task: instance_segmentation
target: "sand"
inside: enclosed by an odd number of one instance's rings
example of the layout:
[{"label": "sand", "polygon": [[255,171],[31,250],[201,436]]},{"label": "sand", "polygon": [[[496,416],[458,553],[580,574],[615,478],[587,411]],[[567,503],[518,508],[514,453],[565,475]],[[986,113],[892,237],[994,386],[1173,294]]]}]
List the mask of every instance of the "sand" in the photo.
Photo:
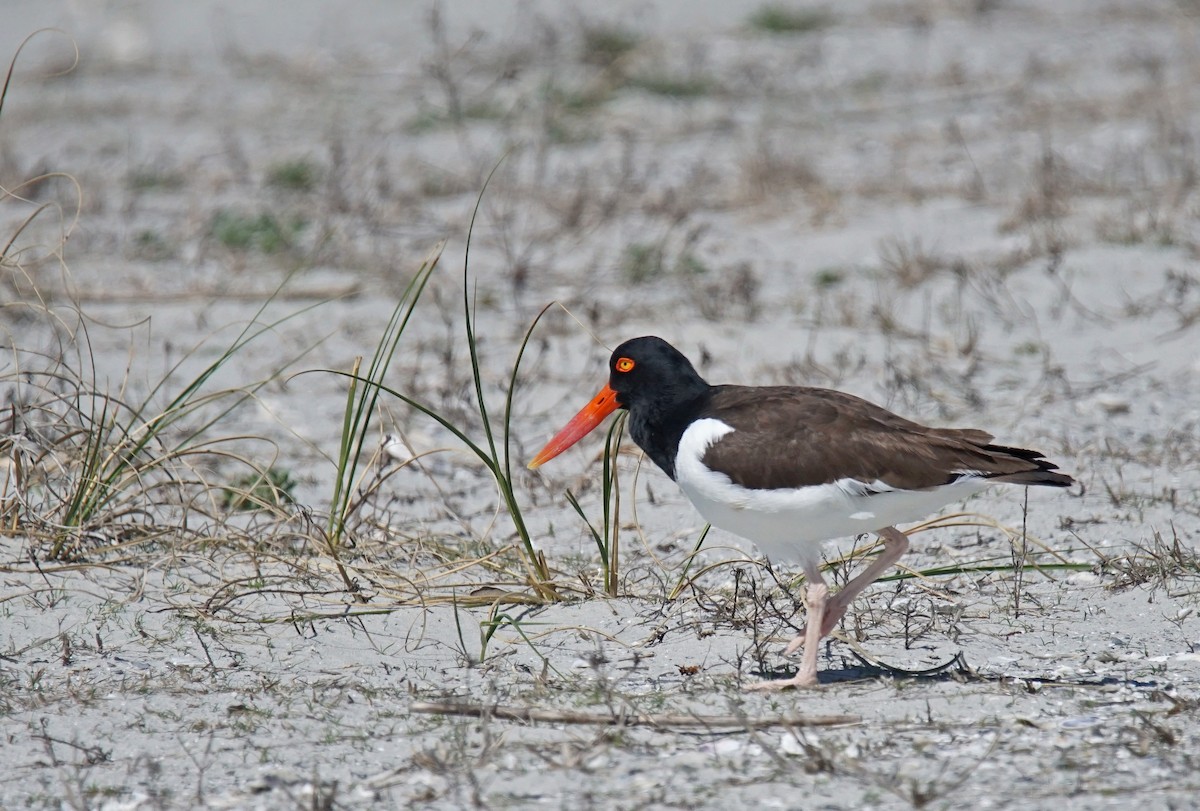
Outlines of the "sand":
[{"label": "sand", "polygon": [[[0,54],[39,26],[58,26],[79,44],[78,68],[64,37],[42,34],[22,56],[0,116],[0,182],[7,187],[47,172],[69,173],[0,205],[3,242],[38,205],[50,205],[17,239],[19,267],[0,276],[0,392],[22,404],[21,371],[52,368],[54,357],[134,401],[164,378],[186,382],[250,323],[281,319],[219,369],[213,391],[261,385],[209,430],[250,461],[289,472],[295,503],[255,514],[131,501],[155,538],[119,534],[125,518],[97,528],[66,562],[47,556],[46,525],[0,536],[0,808],[1044,808],[1190,807],[1198,790],[1200,450],[1198,423],[1200,17],[1193,3],[842,3],[809,15],[801,32],[769,33],[748,24],[754,3],[626,3],[598,13],[555,3],[442,3],[436,21],[422,5],[376,3],[354,8],[316,1],[299,4],[10,3],[0,35]],[[522,463],[601,386],[609,346],[651,332],[681,347],[712,382],[836,386],[928,423],[986,428],[1006,442],[1040,449],[1080,480],[1070,492],[994,488],[960,507],[973,518],[915,534],[906,578],[883,581],[860,599],[822,655],[820,688],[777,695],[746,694],[741,685],[797,666],[780,652],[804,617],[791,567],[766,567],[751,548],[715,530],[672,599],[703,524],[672,483],[625,443],[618,596],[604,596],[596,546],[563,491],[600,520],[600,433],[533,474]],[[385,395],[366,453],[386,444],[393,454],[363,469],[387,474],[362,508],[343,556],[360,592],[350,593],[321,543],[346,399],[342,372],[373,349],[406,282],[442,239],[442,260],[404,335],[386,382],[482,436],[462,326],[463,267],[470,216],[491,170],[472,237],[468,269],[485,393],[498,420],[522,336],[545,304],[515,389],[511,450],[522,514],[566,599],[538,605],[523,602],[515,532],[488,471],[447,430]],[[46,438],[1,418],[7,457]],[[227,484],[241,467],[216,457],[195,463],[208,483]],[[31,482],[28,510],[46,509],[54,493]],[[476,716],[427,713],[430,704],[464,706]]]}]

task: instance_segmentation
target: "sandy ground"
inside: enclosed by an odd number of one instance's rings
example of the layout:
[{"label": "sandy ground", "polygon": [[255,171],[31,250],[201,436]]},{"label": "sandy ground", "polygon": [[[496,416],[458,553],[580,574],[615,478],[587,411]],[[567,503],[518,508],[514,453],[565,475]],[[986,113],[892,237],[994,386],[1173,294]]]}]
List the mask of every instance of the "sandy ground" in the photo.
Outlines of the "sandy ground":
[{"label": "sandy ground", "polygon": [[[1200,494],[1197,323],[1200,318],[1200,10],[1193,2],[852,2],[809,11],[807,31],[774,35],[748,25],[754,3],[620,3],[603,15],[552,2],[421,5],[312,3],[8,3],[0,54],[39,26],[59,26],[80,45],[76,70],[66,39],[43,35],[22,56],[0,119],[0,184],[63,171],[79,183],[53,177],[0,205],[0,236],[19,232],[20,266],[0,279],[0,391],[19,404],[18,373],[58,356],[95,372],[99,390],[147,391],[179,362],[178,380],[211,361],[247,322],[287,316],[221,369],[215,388],[267,382],[214,428],[248,455],[291,472],[298,504],[282,519],[242,515],[176,532],[133,553],[50,561],[33,535],[0,535],[0,808],[702,808],[1173,808],[1193,806],[1200,758],[1200,622],[1196,612]],[[472,239],[470,269],[486,394],[499,404],[524,330],[547,302],[562,302],[538,325],[515,397],[512,455],[523,461],[601,385],[607,345],[655,332],[689,353],[712,382],[799,383],[844,388],[927,422],[977,426],[1056,458],[1081,484],[1061,494],[995,489],[962,507],[988,520],[918,533],[907,566],[923,575],[883,582],[855,606],[823,656],[820,689],[772,696],[743,693],[741,685],[793,666],[780,652],[803,615],[786,561],[769,570],[717,531],[690,572],[712,566],[675,600],[667,599],[703,525],[668,479],[624,454],[621,597],[600,597],[596,548],[562,493],[569,486],[591,516],[600,513],[598,436],[538,472],[516,475],[527,522],[572,599],[549,605],[456,606],[444,600],[505,578],[469,561],[509,547],[515,536],[486,471],[433,422],[388,401],[378,423],[430,457],[389,474],[347,555],[371,602],[348,596],[327,557],[302,540],[306,518],[328,508],[346,381],[302,370],[342,369],[372,350],[405,283],[437,242],[447,240],[441,266],[406,333],[387,382],[478,430],[461,321],[464,240],[477,195],[496,164]],[[419,701],[482,706],[483,718],[421,713]],[[1004,527],[1029,535],[1030,564],[1020,568]],[[494,708],[566,714],[552,721],[513,721]],[[221,229],[231,222],[257,224],[243,243]],[[420,578],[465,564],[423,590]]]}]

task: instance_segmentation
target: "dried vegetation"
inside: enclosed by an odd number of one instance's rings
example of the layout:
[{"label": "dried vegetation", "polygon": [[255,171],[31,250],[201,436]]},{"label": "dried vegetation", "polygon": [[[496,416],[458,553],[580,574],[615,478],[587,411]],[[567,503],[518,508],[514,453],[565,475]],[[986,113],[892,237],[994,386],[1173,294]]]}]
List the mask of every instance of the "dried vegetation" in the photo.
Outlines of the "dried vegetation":
[{"label": "dried vegetation", "polygon": [[[0,707],[9,717],[51,707],[97,708],[107,691],[148,695],[141,724],[208,736],[180,738],[195,790],[162,777],[157,760],[123,764],[156,807],[205,802],[222,741],[279,735],[278,720],[304,715],[342,756],[410,735],[417,742],[362,786],[414,802],[486,805],[503,791],[479,775],[502,769],[525,776],[503,798],[520,804],[544,768],[589,776],[684,745],[666,729],[686,713],[713,749],[730,734],[714,718],[748,731],[715,779],[657,790],[655,802],[705,803],[745,779],[794,791],[797,772],[850,787],[859,801],[934,808],[992,781],[991,756],[1056,751],[1045,798],[1074,791],[1091,798],[1132,790],[1129,776],[1099,769],[1121,756],[1186,765],[1180,715],[1194,712],[1196,697],[1139,676],[1122,681],[1131,708],[1084,743],[1062,741],[1057,719],[939,717],[945,688],[1009,702],[1053,688],[1082,714],[1110,675],[1062,675],[1038,665],[970,667],[948,647],[1029,634],[1053,620],[1073,578],[1178,601],[1181,636],[1196,592],[1197,492],[1200,433],[1139,342],[1187,342],[1199,318],[1195,89],[1152,58],[1118,65],[1128,92],[1083,87],[1065,101],[1055,93],[1086,70],[1045,58],[992,69],[912,60],[891,72],[865,58],[826,83],[822,33],[862,24],[846,17],[766,6],[746,18],[737,42],[716,49],[595,20],[531,20],[519,37],[462,36],[439,11],[427,19],[427,50],[392,120],[350,105],[353,120],[283,147],[231,126],[198,153],[166,148],[112,172],[3,144],[0,258],[0,530],[3,621],[87,603],[88,621],[0,654],[25,669],[0,672]],[[705,538],[614,431],[596,465],[533,475],[522,464],[566,406],[540,402],[553,387],[574,386],[598,355],[588,331],[607,339],[649,329],[688,333],[716,378],[845,386],[924,419],[958,423],[986,413],[996,428],[1060,457],[1085,483],[1069,514],[983,516],[951,515],[909,563],[848,615],[838,647],[845,682],[889,676],[886,736],[840,730],[767,741],[763,729],[802,725],[786,707],[743,703],[735,688],[746,678],[788,667],[777,652],[804,621],[794,577]],[[389,686],[312,673],[310,695],[297,699],[273,669],[248,677],[243,667],[261,629],[284,624],[313,637],[333,627],[432,698],[474,696],[472,723],[409,717]],[[66,778],[50,792],[71,807],[91,807],[114,749],[47,728],[30,727],[47,763]],[[113,681],[59,678],[85,660],[105,660],[118,637],[192,663]],[[906,3],[887,12],[919,41],[935,25],[983,25],[999,3],[957,13]],[[336,781],[300,775],[263,788],[319,808],[349,802]],[[194,718],[172,702],[195,688],[240,696],[218,720]],[[841,583],[871,550],[863,545],[828,558],[830,578]],[[842,229],[845,248],[812,256],[789,247]],[[1137,283],[1096,285],[1155,255],[1167,255]],[[282,87],[315,81],[303,64],[270,66]],[[1107,121],[1136,135],[1080,148]],[[231,50],[235,85],[264,67]],[[852,229],[896,208],[909,219],[882,229]],[[117,282],[95,272],[103,255],[126,262]],[[543,725],[575,722],[607,728],[566,736]],[[285,757],[279,744],[256,742],[263,762]],[[894,667],[854,658],[879,645]],[[175,306],[153,326],[129,315]],[[959,233],[942,221],[979,216]]]}]

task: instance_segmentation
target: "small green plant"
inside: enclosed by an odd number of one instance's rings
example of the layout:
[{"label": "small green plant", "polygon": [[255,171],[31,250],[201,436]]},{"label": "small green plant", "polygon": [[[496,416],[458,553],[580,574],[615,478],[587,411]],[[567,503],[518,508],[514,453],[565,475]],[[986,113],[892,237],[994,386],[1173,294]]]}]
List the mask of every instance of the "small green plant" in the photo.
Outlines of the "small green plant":
[{"label": "small green plant", "polygon": [[305,159],[295,159],[274,164],[267,170],[266,181],[269,186],[292,191],[308,192],[314,189],[321,175],[320,168],[310,161]]},{"label": "small green plant", "polygon": [[607,102],[611,96],[611,84],[590,85],[582,89],[568,89],[554,82],[548,82],[542,92],[542,96],[551,117],[555,110],[577,115],[589,113]]},{"label": "small green plant", "polygon": [[627,245],[622,254],[619,266],[620,272],[625,281],[631,284],[638,285],[659,280],[669,273],[679,277],[698,279],[712,275],[713,269],[691,249],[683,248],[672,260],[667,250],[662,243],[655,244],[638,242]]},{"label": "small green plant", "polygon": [[464,105],[463,110],[463,117],[470,120],[485,121],[496,121],[503,120],[508,112],[505,107],[499,104],[494,99],[486,98],[473,101]]},{"label": "small green plant", "polygon": [[845,274],[843,270],[839,268],[824,268],[817,271],[813,278],[814,284],[818,289],[827,290],[841,285],[845,280]]},{"label": "small green plant", "polygon": [[296,484],[289,471],[273,467],[260,472],[249,472],[239,477],[222,491],[221,506],[230,512],[280,508],[294,502],[294,491]]},{"label": "small green plant", "polygon": [[404,132],[410,135],[421,135],[438,130],[447,124],[445,116],[434,110],[425,107],[404,123],[403,128]]},{"label": "small green plant", "polygon": [[[439,262],[443,245],[439,244],[423,262],[401,295],[377,344],[365,373],[361,374],[362,357],[356,358],[352,369],[348,375],[349,381],[334,482],[326,531],[326,541],[330,552],[337,559],[345,536],[347,521],[357,503],[355,495],[364,448],[370,435],[370,421],[383,387],[382,382],[404,332],[423,291]],[[343,579],[349,584],[349,576],[342,570]]]},{"label": "small green plant", "polygon": [[620,265],[622,274],[626,281],[632,284],[642,284],[660,278],[664,272],[665,266],[664,250],[662,246],[643,243],[632,243],[626,247]]},{"label": "small green plant", "polygon": [[691,99],[707,95],[714,91],[715,85],[711,79],[697,75],[682,76],[670,73],[651,73],[647,72],[632,76],[626,81],[626,86],[653,94],[679,99]]},{"label": "small green plant", "polygon": [[752,29],[773,34],[795,34],[808,33],[826,28],[833,24],[834,18],[832,14],[824,9],[801,8],[775,3],[760,6],[746,21]]},{"label": "small green plant", "polygon": [[[485,190],[495,173],[495,167],[479,193],[468,230],[463,267],[463,322],[468,349],[475,401],[483,432],[482,440],[473,439],[464,426],[455,423],[451,417],[409,395],[383,384],[382,380],[407,323],[440,256],[440,247],[425,262],[396,307],[365,376],[359,374],[360,359],[348,376],[350,381],[329,530],[329,549],[336,555],[354,489],[359,462],[368,432],[369,420],[380,392],[385,392],[435,421],[462,442],[485,466],[493,476],[519,541],[518,548],[527,573],[527,580],[538,600],[558,600],[560,596],[543,553],[536,548],[524,518],[515,488],[512,466],[510,442],[515,393],[520,366],[534,329],[552,305],[544,307],[533,320],[523,338],[509,376],[503,414],[498,432],[493,425],[484,386],[476,334],[476,314],[470,274],[471,239]],[[349,575],[343,570],[342,575],[349,587]]]},{"label": "small green plant", "polygon": [[39,499],[26,499],[6,519],[8,530],[21,530],[47,538],[49,559],[75,557],[85,540],[112,536],[104,528],[145,524],[147,496],[183,488],[182,472],[189,469],[189,457],[208,454],[244,464],[244,459],[219,447],[235,438],[210,438],[210,428],[252,397],[275,376],[241,387],[210,391],[210,382],[232,357],[261,336],[275,334],[280,325],[306,310],[269,320],[261,317],[287,282],[286,278],[236,337],[196,375],[180,379],[180,371],[199,352],[200,346],[185,354],[147,393],[136,398],[127,396],[128,380],[122,381],[116,391],[98,379],[85,321],[73,339],[79,348],[78,367],[59,357],[47,373],[25,372],[23,384],[34,401],[24,407],[28,417],[51,421],[57,427],[31,451],[21,466],[18,484],[39,495]]},{"label": "small green plant", "polygon": [[174,248],[162,235],[155,231],[147,229],[139,232],[135,236],[133,242],[133,253],[139,258],[151,261],[163,261],[173,258],[176,252]]},{"label": "small green plant", "polygon": [[133,171],[128,175],[126,181],[129,188],[134,191],[173,191],[182,188],[185,182],[184,176],[181,172],[154,168],[142,168]]},{"label": "small green plant", "polygon": [[542,309],[534,319],[523,338],[510,374],[499,442],[493,427],[485,394],[475,331],[475,311],[471,301],[468,272],[469,262],[464,261],[464,289],[465,323],[475,395],[475,405],[481,418],[484,434],[483,442],[474,441],[463,428],[435,409],[399,391],[380,384],[377,388],[388,393],[434,420],[458,439],[485,465],[496,481],[502,500],[516,531],[523,562],[527,570],[529,583],[540,600],[558,600],[560,596],[543,553],[536,548],[525,521],[515,489],[511,466],[511,422],[513,414],[513,398],[520,366],[534,329],[551,305]]},{"label": "small green plant", "polygon": [[603,67],[607,67],[635,49],[641,41],[640,36],[635,32],[626,28],[614,25],[595,25],[584,28],[580,45],[580,60],[586,63]]},{"label": "small green plant", "polygon": [[458,601],[453,603],[454,619],[461,652],[465,660],[471,665],[483,663],[487,659],[488,649],[496,633],[506,627],[516,631],[534,654],[542,661],[543,673],[553,673],[561,679],[564,675],[552,666],[548,658],[540,651],[526,632],[524,626],[537,623],[529,623],[506,612],[501,612],[500,602],[492,603],[489,608],[487,619],[480,622],[480,638],[479,653],[477,657],[468,649],[461,621]]},{"label": "small green plant", "polygon": [[294,219],[285,224],[266,212],[256,215],[249,215],[229,209],[222,209],[214,215],[210,228],[210,235],[227,248],[240,251],[255,250],[265,254],[273,254],[291,248],[300,232],[304,229],[305,223],[299,219]]},{"label": "small green plant", "polygon": [[704,276],[709,274],[711,269],[707,264],[694,253],[690,251],[685,251],[677,257],[675,264],[675,269],[676,273],[682,276]]}]

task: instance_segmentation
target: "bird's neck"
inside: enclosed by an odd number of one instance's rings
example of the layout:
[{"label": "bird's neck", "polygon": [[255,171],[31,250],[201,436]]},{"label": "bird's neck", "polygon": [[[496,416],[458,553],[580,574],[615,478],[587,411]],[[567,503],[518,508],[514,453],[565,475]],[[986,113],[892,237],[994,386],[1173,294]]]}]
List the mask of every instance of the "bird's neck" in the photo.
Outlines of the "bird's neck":
[{"label": "bird's neck", "polygon": [[675,461],[679,443],[683,433],[691,422],[701,413],[711,397],[711,387],[698,377],[695,381],[689,381],[687,386],[663,392],[661,396],[649,401],[636,403],[630,408],[629,429],[632,439],[670,478],[675,479]]}]

